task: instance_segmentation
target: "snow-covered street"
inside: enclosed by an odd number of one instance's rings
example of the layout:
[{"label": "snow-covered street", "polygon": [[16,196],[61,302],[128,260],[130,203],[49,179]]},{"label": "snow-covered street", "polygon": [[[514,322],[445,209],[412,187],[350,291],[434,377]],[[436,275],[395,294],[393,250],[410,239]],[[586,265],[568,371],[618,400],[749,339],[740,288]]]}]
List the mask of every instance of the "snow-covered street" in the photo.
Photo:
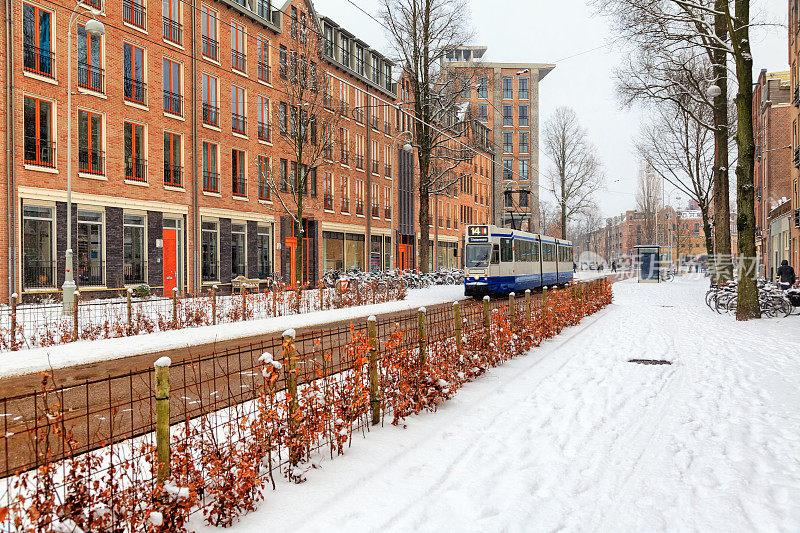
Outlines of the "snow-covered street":
[{"label": "snow-covered street", "polygon": [[[799,531],[800,519],[800,316],[742,323],[710,311],[702,300],[708,281],[679,279],[671,284],[637,284],[633,279],[614,284],[615,303],[524,356],[513,360],[469,384],[436,412],[408,418],[406,429],[388,426],[370,432],[366,439],[356,438],[346,454],[331,461],[323,456],[301,485],[284,482],[233,529],[245,533],[269,530],[316,531]],[[665,359],[673,365],[634,365],[628,359]]]}]

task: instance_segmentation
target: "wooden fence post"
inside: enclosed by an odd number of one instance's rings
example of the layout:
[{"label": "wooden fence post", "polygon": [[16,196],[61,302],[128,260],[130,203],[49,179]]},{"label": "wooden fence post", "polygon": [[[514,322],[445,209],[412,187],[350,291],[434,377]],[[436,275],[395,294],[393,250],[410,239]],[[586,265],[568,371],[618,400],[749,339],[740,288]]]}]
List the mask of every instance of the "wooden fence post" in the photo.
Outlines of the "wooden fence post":
[{"label": "wooden fence post", "polygon": [[515,310],[515,298],[516,296],[514,292],[510,292],[508,298],[508,312],[509,320],[513,323],[514,316]]},{"label": "wooden fence post", "polygon": [[370,397],[371,419],[373,425],[377,425],[380,421],[380,401],[378,396],[379,388],[378,360],[377,345],[377,326],[376,317],[373,315],[368,318],[368,337],[370,349],[369,361]]},{"label": "wooden fence post", "polygon": [[526,309],[527,321],[531,321],[532,319],[531,295],[531,290],[527,288],[524,294],[525,302]]},{"label": "wooden fence post", "polygon": [[173,327],[178,328],[178,288],[174,286],[173,291],[173,299],[172,297],[173,303]]},{"label": "wooden fence post", "polygon": [[217,321],[217,294],[218,286],[213,284],[212,289],[212,325],[216,325]]},{"label": "wooden fence post", "polygon": [[426,347],[427,343],[426,336],[426,307],[420,307],[418,311],[418,326],[419,348],[419,362],[421,366],[425,364],[426,356]]},{"label": "wooden fence post", "polygon": [[129,336],[132,331],[132,295],[133,289],[129,287],[126,292],[127,323],[128,331]]},{"label": "wooden fence post", "polygon": [[169,432],[170,412],[169,400],[170,390],[169,372],[172,359],[168,357],[162,357],[155,362],[155,390],[156,412],[156,446],[157,468],[157,483],[161,484],[170,476],[170,436]]},{"label": "wooden fence post", "polygon": [[241,291],[242,301],[242,321],[246,320],[247,313],[246,300],[246,288],[242,287]]},{"label": "wooden fence post", "polygon": [[541,317],[541,326],[543,329],[546,321],[546,316],[547,302],[546,304],[547,296],[547,287],[546,285],[542,287]]},{"label": "wooden fence post", "polygon": [[294,342],[296,333],[294,329],[290,329],[283,332],[283,360],[285,365],[287,389],[290,395],[290,399],[287,412],[290,443],[290,458],[293,465],[297,463],[298,458],[296,449],[297,445],[294,441],[296,435],[297,427],[295,418],[298,406],[297,373],[296,356]]},{"label": "wooden fence post", "polygon": [[11,295],[11,318],[10,316],[11,324],[10,338],[11,340],[11,349],[12,351],[17,349],[16,340],[17,318],[17,302],[18,296],[16,292]]},{"label": "wooden fence post", "polygon": [[456,335],[456,341],[458,353],[461,354],[463,353],[462,332],[462,324],[463,326],[460,304],[458,301],[453,302],[454,324]]},{"label": "wooden fence post", "polygon": [[80,293],[77,289],[74,293],[73,319],[73,341],[77,341],[79,338],[79,311]]},{"label": "wooden fence post", "polygon": [[490,298],[487,294],[483,299],[484,330],[487,346],[490,341],[491,337],[490,331],[491,321]]}]

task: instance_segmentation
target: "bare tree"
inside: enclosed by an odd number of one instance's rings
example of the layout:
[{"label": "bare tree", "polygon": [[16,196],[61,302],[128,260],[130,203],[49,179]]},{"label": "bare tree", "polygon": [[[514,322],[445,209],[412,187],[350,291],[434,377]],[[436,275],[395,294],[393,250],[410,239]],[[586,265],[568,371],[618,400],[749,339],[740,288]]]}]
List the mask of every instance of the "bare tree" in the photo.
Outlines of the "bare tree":
[{"label": "bare tree", "polygon": [[641,156],[661,178],[686,194],[697,203],[701,212],[707,251],[711,258],[714,244],[711,232],[711,218],[710,211],[712,198],[714,145],[713,133],[700,122],[711,118],[712,109],[707,106],[695,104],[693,113],[687,112],[683,107],[676,105],[664,105],[656,110],[656,117],[652,123],[643,128],[640,139],[637,143],[637,150]]},{"label": "bare tree", "polygon": [[451,171],[472,157],[472,153],[464,151],[461,145],[454,146],[451,139],[460,135],[463,130],[463,120],[458,117],[458,104],[464,85],[471,86],[470,74],[460,69],[458,73],[448,69],[442,60],[446,52],[467,42],[473,33],[468,22],[467,2],[463,0],[381,0],[383,21],[389,35],[391,45],[409,83],[415,122],[412,132],[418,160],[419,176],[419,229],[420,235],[419,266],[422,271],[429,270],[429,225],[431,221],[431,197],[445,192],[460,178]]},{"label": "bare tree", "polygon": [[580,124],[577,116],[573,109],[559,106],[545,125],[543,137],[545,154],[550,158],[552,165],[547,172],[549,184],[547,188],[553,195],[560,212],[561,237],[566,238],[570,219],[578,214],[585,213],[594,207],[593,197],[603,184],[604,177],[595,146],[590,142],[587,132]]},{"label": "bare tree", "polygon": [[[305,210],[310,205],[315,206],[319,201],[317,191],[317,170],[333,163],[334,146],[339,141],[334,137],[340,117],[331,107],[331,81],[324,68],[322,50],[323,42],[314,17],[301,12],[299,19],[290,19],[293,50],[282,51],[279,60],[279,75],[277,83],[283,96],[273,107],[273,122],[278,128],[275,142],[281,146],[284,153],[291,153],[293,160],[268,168],[259,168],[259,191],[268,190],[272,192],[280,209],[292,219],[292,237],[296,238],[295,256],[289,259],[295,266],[294,282],[302,285],[304,268],[303,258],[308,256],[305,250],[306,225],[304,221]],[[269,125],[259,125],[269,136]]]},{"label": "bare tree", "polygon": [[539,223],[540,231],[544,234],[552,234],[557,231],[561,235],[560,215],[555,204],[547,200],[540,200],[539,205]]},{"label": "bare tree", "polygon": [[643,237],[648,244],[657,244],[657,221],[661,200],[662,189],[661,182],[661,177],[657,174],[649,163],[645,162],[640,167],[637,184],[636,197],[637,208],[644,216]]}]

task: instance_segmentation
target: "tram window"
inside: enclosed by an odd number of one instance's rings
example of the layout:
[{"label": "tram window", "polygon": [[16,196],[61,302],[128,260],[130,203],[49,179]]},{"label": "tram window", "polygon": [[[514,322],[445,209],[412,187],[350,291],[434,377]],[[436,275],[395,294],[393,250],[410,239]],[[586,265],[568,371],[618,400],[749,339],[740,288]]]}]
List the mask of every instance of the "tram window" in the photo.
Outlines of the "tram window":
[{"label": "tram window", "polygon": [[500,260],[500,250],[499,245],[495,244],[494,246],[493,244],[493,249],[491,259],[491,264],[499,264]]},{"label": "tram window", "polygon": [[500,249],[501,262],[513,262],[513,242],[511,238],[501,238]]},{"label": "tram window", "polygon": [[526,241],[517,240],[515,244],[515,248],[514,253],[515,257],[515,261],[520,262],[528,262],[529,248],[530,243]]},{"label": "tram window", "polygon": [[532,242],[531,255],[531,260],[534,262],[539,262],[539,244],[538,242],[534,242],[533,244]]}]

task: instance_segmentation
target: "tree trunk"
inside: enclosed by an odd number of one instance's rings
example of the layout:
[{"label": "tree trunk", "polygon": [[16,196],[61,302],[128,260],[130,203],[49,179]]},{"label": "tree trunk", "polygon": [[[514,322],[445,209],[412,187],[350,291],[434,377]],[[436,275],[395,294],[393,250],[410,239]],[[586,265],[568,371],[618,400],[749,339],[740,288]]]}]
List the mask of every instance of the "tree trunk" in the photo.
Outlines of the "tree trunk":
[{"label": "tree trunk", "polygon": [[710,218],[709,213],[709,209],[707,204],[701,204],[700,207],[703,224],[705,243],[707,251],[707,255],[710,261],[714,254],[714,239],[712,238]]},{"label": "tree trunk", "polygon": [[[713,198],[715,233],[714,254],[709,256],[712,278],[719,284],[732,278],[730,222],[728,153],[729,133],[727,98],[728,91],[727,68],[727,52],[720,48],[713,51],[713,71],[716,84],[721,90],[721,94],[714,98],[713,118],[715,127],[714,133],[715,145],[713,181],[714,179]],[[720,42],[726,41],[728,32],[727,16],[729,0],[715,0],[715,11],[720,14],[715,15],[715,33]]]},{"label": "tree trunk", "polygon": [[735,53],[737,80],[739,85],[736,100],[738,127],[737,133],[738,157],[736,170],[737,182],[737,202],[738,258],[739,272],[737,308],[736,316],[737,320],[747,320],[760,317],[760,310],[756,280],[757,272],[757,263],[755,241],[754,186],[754,169],[755,147],[752,120],[752,70],[753,62],[749,43],[750,0],[735,0],[736,11],[734,21],[735,27],[732,37]]},{"label": "tree trunk", "polygon": [[565,178],[562,173],[561,180],[561,238],[567,240],[567,207],[565,185]]}]

